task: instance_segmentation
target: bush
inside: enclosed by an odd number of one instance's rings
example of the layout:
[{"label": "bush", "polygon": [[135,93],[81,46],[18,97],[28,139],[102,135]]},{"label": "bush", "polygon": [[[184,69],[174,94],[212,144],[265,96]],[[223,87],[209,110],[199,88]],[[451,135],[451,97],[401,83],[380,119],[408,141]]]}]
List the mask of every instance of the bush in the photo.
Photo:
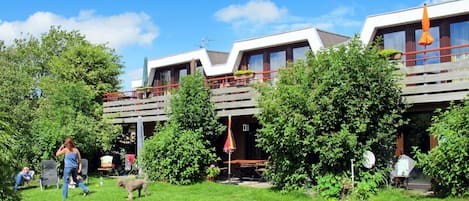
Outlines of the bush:
[{"label": "bush", "polygon": [[385,171],[382,171],[373,173],[362,171],[359,175],[358,179],[359,181],[356,185],[353,192],[352,191],[351,197],[356,200],[368,200],[370,197],[378,192],[380,186],[386,182]]},{"label": "bush", "polygon": [[417,166],[422,167],[424,173],[432,178],[432,187],[436,195],[443,197],[448,196],[469,196],[469,125],[467,121],[469,118],[469,101],[465,101],[462,105],[451,104],[447,111],[437,110],[438,116],[433,117],[434,124],[427,130],[438,138],[439,145],[431,150],[426,154],[417,151],[416,155],[418,160]]},{"label": "bush", "polygon": [[185,185],[200,181],[206,176],[203,164],[208,164],[216,159],[215,153],[213,155],[214,150],[207,149],[202,141],[202,134],[200,129],[195,131],[187,130],[183,130],[175,123],[168,123],[162,130],[146,141],[142,155],[143,159],[143,165],[150,179],[160,181],[167,182],[173,184],[180,184]]},{"label": "bush", "polygon": [[356,167],[360,166],[364,150],[371,150],[376,156],[377,170],[386,169],[392,157],[395,146],[395,135],[399,126],[403,124],[402,116],[405,106],[400,98],[401,90],[398,80],[402,78],[396,75],[397,66],[380,56],[379,49],[376,45],[370,46],[364,46],[357,37],[346,44],[307,55],[306,61],[299,61],[288,67],[280,70],[278,82],[274,86],[260,85],[259,90],[261,94],[258,103],[261,112],[256,115],[262,127],[257,134],[258,146],[271,156],[275,168],[270,170],[268,175],[275,185],[285,190],[293,190],[303,188],[307,177],[315,179],[327,174],[342,175],[350,170],[350,159],[357,159]]},{"label": "bush", "polygon": [[213,177],[211,178],[218,176],[220,173],[220,169],[216,166],[212,164],[212,165],[209,166],[206,170],[207,177]]},{"label": "bush", "polygon": [[341,176],[336,175],[332,174],[326,174],[325,176],[319,177],[317,179],[317,183],[318,181],[317,187],[319,191],[319,194],[323,197],[339,197],[340,194],[342,190],[343,184],[343,177]]},{"label": "bush", "polygon": [[14,177],[16,172],[18,171],[16,165],[17,167],[16,159],[11,151],[12,147],[15,143],[12,137],[13,132],[8,124],[0,119],[0,171],[0,200],[5,201],[13,201],[19,199],[19,195],[13,192]]}]

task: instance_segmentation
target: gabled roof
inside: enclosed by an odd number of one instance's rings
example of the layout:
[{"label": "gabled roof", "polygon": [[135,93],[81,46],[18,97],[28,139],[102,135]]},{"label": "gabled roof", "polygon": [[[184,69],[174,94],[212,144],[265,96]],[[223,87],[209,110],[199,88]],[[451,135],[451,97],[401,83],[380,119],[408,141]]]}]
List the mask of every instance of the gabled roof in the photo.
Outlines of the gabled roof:
[{"label": "gabled roof", "polygon": [[228,74],[234,72],[239,65],[244,52],[261,49],[295,43],[302,42],[308,42],[312,51],[316,51],[322,48],[331,46],[345,41],[349,39],[348,37],[312,28],[302,29],[260,37],[237,41],[233,45],[229,54],[222,52],[209,51],[205,49],[202,49],[161,58],[148,61],[149,73],[149,80],[153,80],[152,73],[157,68],[189,62],[194,59],[200,60],[205,72],[206,76],[214,76]]},{"label": "gabled roof", "polygon": [[[399,25],[410,24],[418,22],[422,19],[423,11],[422,6],[401,10],[387,13],[380,14],[367,17],[361,32],[361,40],[366,44],[372,41],[378,29],[383,28],[398,26]],[[430,20],[438,19],[467,14],[469,14],[469,0],[454,0],[456,1],[451,1],[437,4],[427,5],[428,13]]]},{"label": "gabled roof", "polygon": [[350,38],[350,37],[334,33],[328,32],[323,30],[317,29],[318,34],[325,48],[326,47],[331,47],[335,45],[343,43],[349,40]]}]

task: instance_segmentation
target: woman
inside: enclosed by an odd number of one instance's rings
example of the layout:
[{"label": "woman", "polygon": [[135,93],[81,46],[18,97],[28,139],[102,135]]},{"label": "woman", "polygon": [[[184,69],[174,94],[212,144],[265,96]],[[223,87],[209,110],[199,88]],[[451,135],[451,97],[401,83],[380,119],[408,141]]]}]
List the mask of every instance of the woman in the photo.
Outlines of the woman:
[{"label": "woman", "polygon": [[85,196],[88,195],[89,191],[87,187],[79,180],[77,178],[77,173],[82,171],[78,168],[82,166],[79,166],[81,159],[80,152],[75,146],[72,139],[70,138],[66,138],[63,145],[57,150],[56,155],[56,156],[65,155],[64,160],[64,174],[63,178],[64,182],[63,187],[63,197],[65,200],[68,196],[68,191],[69,175],[71,175],[74,182],[77,183],[80,188],[82,188]]}]

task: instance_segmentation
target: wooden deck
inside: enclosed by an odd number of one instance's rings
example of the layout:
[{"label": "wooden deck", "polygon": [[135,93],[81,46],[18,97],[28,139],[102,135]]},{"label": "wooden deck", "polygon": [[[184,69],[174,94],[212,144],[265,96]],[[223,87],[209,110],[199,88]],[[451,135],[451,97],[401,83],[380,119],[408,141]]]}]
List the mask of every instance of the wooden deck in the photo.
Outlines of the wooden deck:
[{"label": "wooden deck", "polygon": [[[402,66],[400,71],[397,72],[405,77],[400,82],[402,85],[402,97],[405,102],[413,104],[424,104],[445,102],[464,99],[469,92],[469,59],[459,61],[406,67]],[[112,117],[114,123],[120,124],[125,123],[137,123],[137,116],[142,116],[144,122],[166,121],[168,119],[165,110],[169,105],[170,93],[163,95],[146,98],[138,98],[134,95],[127,99],[117,99],[103,103],[104,111],[104,115]],[[217,116],[221,117],[225,117],[229,115],[235,116],[252,115],[258,113],[257,101],[258,93],[252,88],[245,84],[241,85],[234,85],[232,84],[228,87],[220,85],[212,89],[212,95],[211,99],[215,105]]]}]

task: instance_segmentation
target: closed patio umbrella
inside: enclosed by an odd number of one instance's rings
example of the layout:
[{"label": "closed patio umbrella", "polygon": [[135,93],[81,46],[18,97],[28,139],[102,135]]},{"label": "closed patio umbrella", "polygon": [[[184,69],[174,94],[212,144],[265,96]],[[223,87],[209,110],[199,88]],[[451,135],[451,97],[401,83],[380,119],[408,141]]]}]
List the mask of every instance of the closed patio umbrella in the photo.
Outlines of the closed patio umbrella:
[{"label": "closed patio umbrella", "polygon": [[430,20],[428,16],[428,13],[426,4],[424,4],[423,11],[423,15],[421,23],[422,25],[422,34],[418,42],[419,45],[423,45],[425,49],[424,52],[424,65],[426,62],[426,46],[432,44],[434,39],[433,38],[429,31],[430,25]]},{"label": "closed patio umbrella", "polygon": [[[144,143],[144,133],[143,118],[140,116],[138,116],[137,121],[137,156],[140,157],[143,149]],[[138,169],[138,173],[139,175],[143,174],[143,170],[141,166],[139,166]]]},{"label": "closed patio umbrella", "polygon": [[231,131],[231,115],[229,115],[228,118],[228,131],[224,146],[223,151],[224,149],[224,152],[228,153],[228,177],[230,181],[231,179],[231,153],[235,151],[236,147],[236,143],[235,143],[233,135]]}]

